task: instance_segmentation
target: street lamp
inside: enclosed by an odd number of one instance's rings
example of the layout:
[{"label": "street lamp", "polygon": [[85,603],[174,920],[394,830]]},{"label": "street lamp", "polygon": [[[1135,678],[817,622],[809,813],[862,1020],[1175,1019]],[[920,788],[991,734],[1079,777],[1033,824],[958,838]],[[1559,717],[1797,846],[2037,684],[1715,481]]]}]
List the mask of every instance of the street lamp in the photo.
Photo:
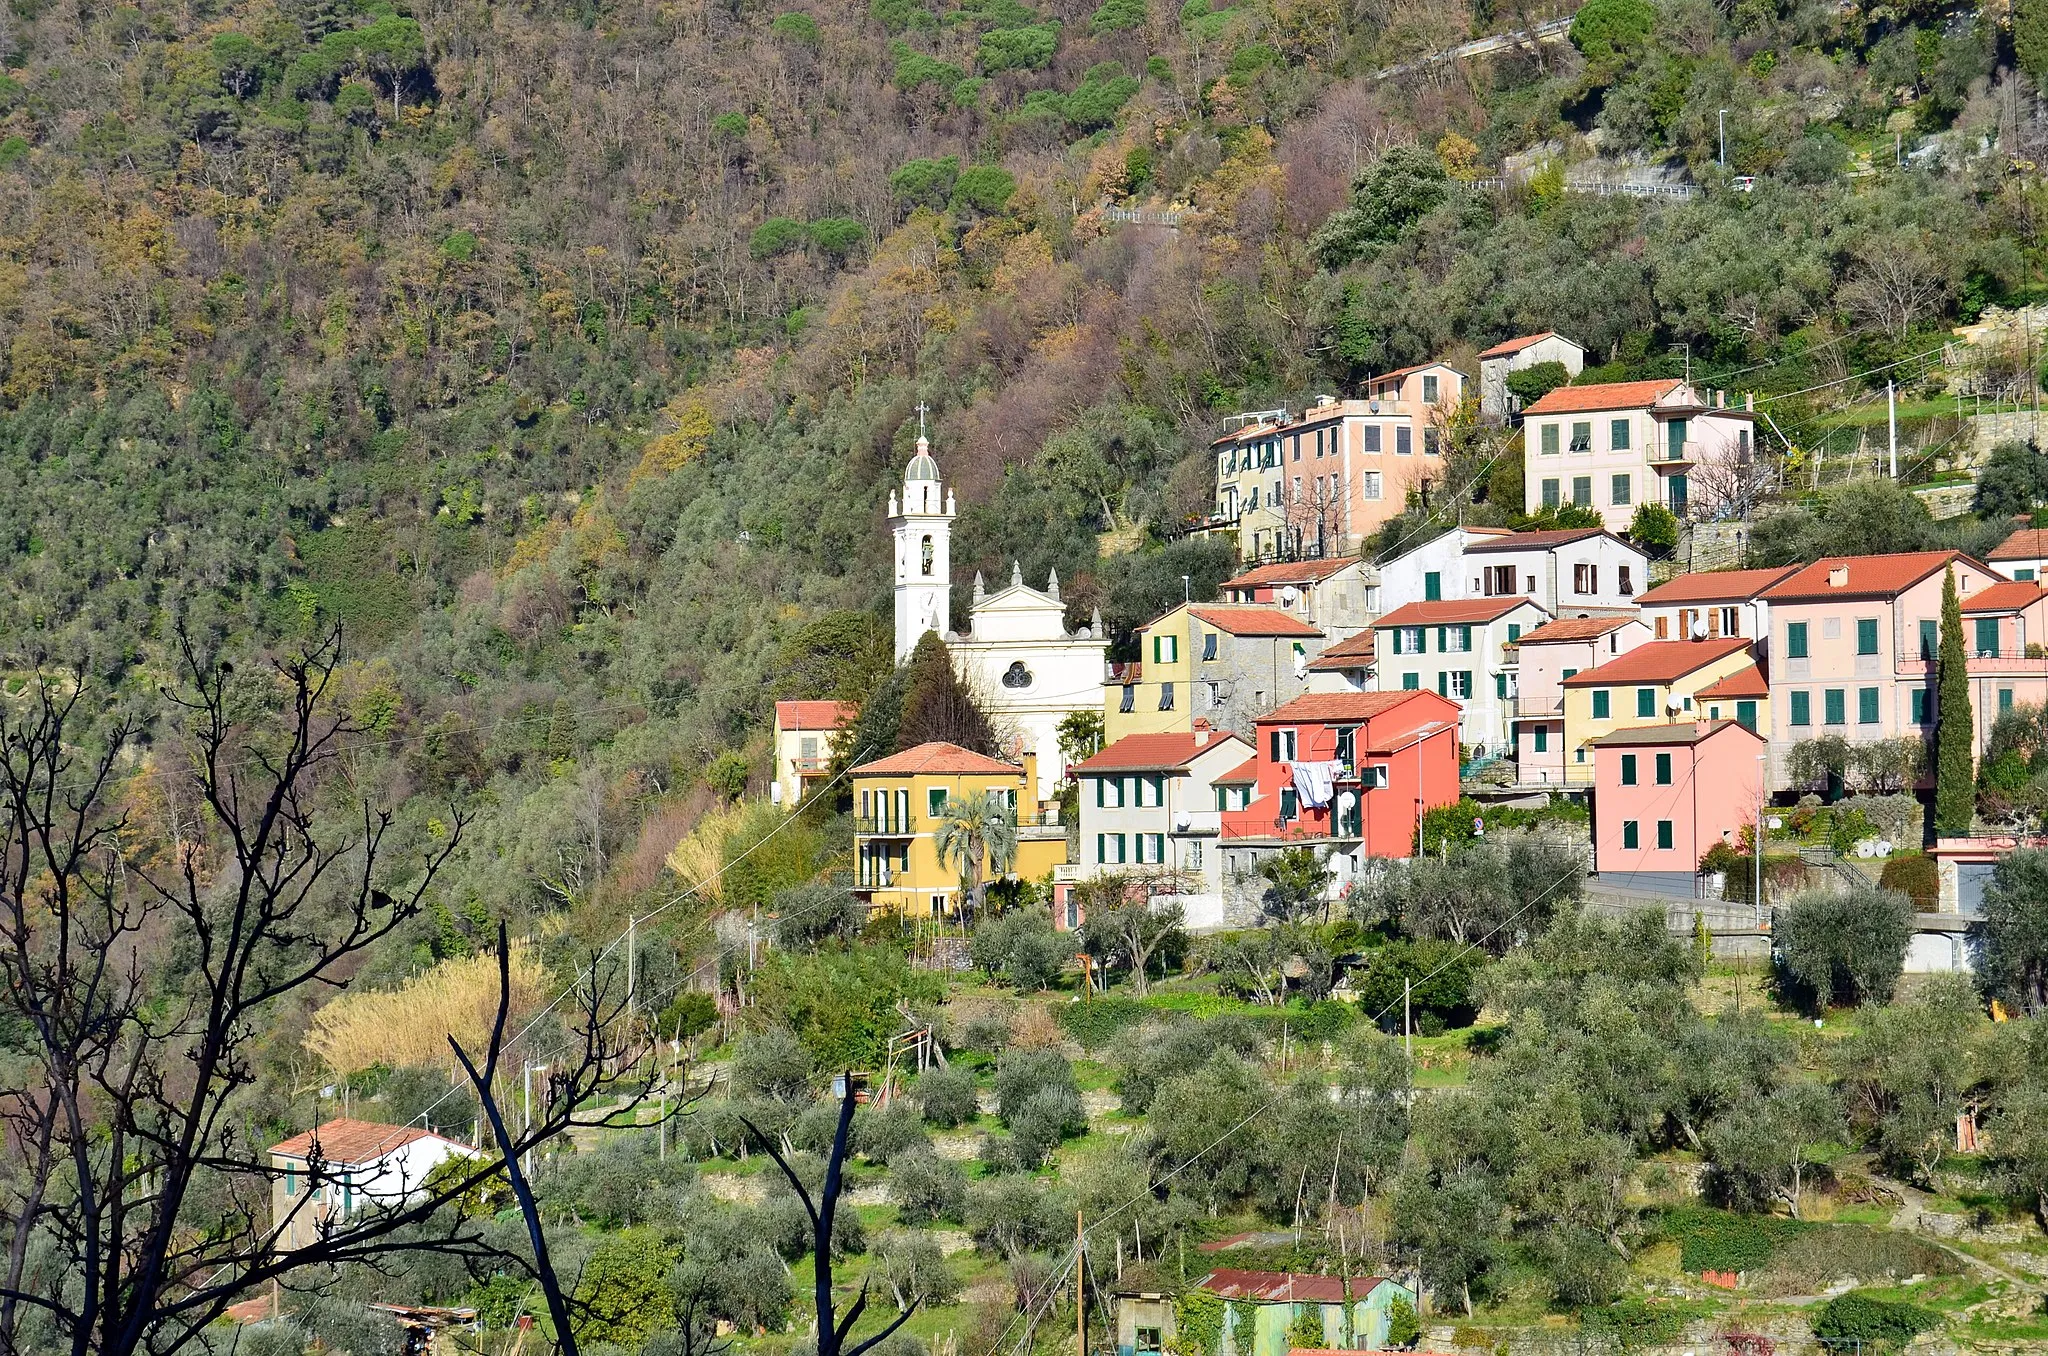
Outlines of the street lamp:
[{"label": "street lamp", "polygon": [[1717,111],[1717,120],[1719,132],[1719,152],[1717,160],[1718,165],[1725,168],[1726,160],[1725,116],[1728,110],[1723,107]]}]

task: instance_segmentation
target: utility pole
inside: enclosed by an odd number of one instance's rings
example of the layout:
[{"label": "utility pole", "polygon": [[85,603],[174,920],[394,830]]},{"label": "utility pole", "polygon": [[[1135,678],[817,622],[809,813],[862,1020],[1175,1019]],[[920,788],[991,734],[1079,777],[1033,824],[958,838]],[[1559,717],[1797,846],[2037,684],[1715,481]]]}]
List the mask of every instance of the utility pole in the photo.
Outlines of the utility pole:
[{"label": "utility pole", "polygon": [[1895,381],[1888,377],[1887,387],[1888,439],[1889,461],[1889,475],[1895,482],[1898,477],[1896,402],[1895,395]]},{"label": "utility pole", "polygon": [[1086,1356],[1085,1261],[1085,1235],[1081,1210],[1077,1209],[1076,1217],[1077,1235],[1075,1262],[1075,1295],[1077,1330],[1077,1356]]},{"label": "utility pole", "polygon": [[1411,1014],[1412,980],[1404,977],[1403,1018],[1404,1044],[1404,1056],[1412,1064],[1412,1025]]},{"label": "utility pole", "polygon": [[1726,168],[1726,151],[1725,118],[1727,109],[1723,108],[1717,111],[1717,120],[1719,132],[1719,151],[1716,164],[1723,168]]}]

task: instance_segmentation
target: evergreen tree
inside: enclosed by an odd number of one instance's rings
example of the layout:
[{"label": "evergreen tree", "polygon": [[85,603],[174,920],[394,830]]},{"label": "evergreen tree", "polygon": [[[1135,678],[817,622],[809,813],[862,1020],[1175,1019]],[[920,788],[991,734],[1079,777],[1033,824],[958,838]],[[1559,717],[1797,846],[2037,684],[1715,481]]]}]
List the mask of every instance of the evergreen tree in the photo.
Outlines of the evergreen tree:
[{"label": "evergreen tree", "polygon": [[1937,669],[1938,705],[1935,820],[1937,833],[1953,835],[1969,832],[1974,813],[1973,729],[1962,618],[1953,568],[1948,568],[1944,584]]},{"label": "evergreen tree", "polygon": [[990,756],[997,754],[997,741],[991,723],[971,692],[959,679],[944,641],[936,633],[928,630],[915,647],[906,667],[905,689],[896,746],[901,749],[940,740]]},{"label": "evergreen tree", "polygon": [[2013,7],[2013,36],[2016,55],[2020,69],[2039,81],[2048,76],[2048,0],[2018,0]]}]

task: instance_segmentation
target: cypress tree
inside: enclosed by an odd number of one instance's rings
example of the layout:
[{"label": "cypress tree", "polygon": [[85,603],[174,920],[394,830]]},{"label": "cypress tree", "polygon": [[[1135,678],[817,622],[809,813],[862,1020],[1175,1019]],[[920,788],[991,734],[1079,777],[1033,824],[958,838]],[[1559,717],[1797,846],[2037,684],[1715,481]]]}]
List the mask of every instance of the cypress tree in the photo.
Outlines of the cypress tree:
[{"label": "cypress tree", "polygon": [[1972,826],[1974,808],[1973,725],[1962,618],[1954,573],[1952,565],[1945,576],[1937,663],[1938,703],[1935,822],[1938,835],[1966,835]]}]

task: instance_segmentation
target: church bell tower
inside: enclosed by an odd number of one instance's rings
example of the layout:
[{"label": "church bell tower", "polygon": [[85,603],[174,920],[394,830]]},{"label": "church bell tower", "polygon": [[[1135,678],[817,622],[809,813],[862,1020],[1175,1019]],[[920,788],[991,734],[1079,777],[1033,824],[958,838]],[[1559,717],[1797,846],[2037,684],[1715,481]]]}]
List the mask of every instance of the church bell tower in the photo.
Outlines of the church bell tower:
[{"label": "church bell tower", "polygon": [[950,525],[956,513],[952,494],[944,489],[924,431],[924,406],[920,404],[917,452],[906,468],[900,501],[894,490],[889,499],[889,520],[895,547],[895,657],[899,664],[907,659],[927,629],[946,634],[950,615]]}]

